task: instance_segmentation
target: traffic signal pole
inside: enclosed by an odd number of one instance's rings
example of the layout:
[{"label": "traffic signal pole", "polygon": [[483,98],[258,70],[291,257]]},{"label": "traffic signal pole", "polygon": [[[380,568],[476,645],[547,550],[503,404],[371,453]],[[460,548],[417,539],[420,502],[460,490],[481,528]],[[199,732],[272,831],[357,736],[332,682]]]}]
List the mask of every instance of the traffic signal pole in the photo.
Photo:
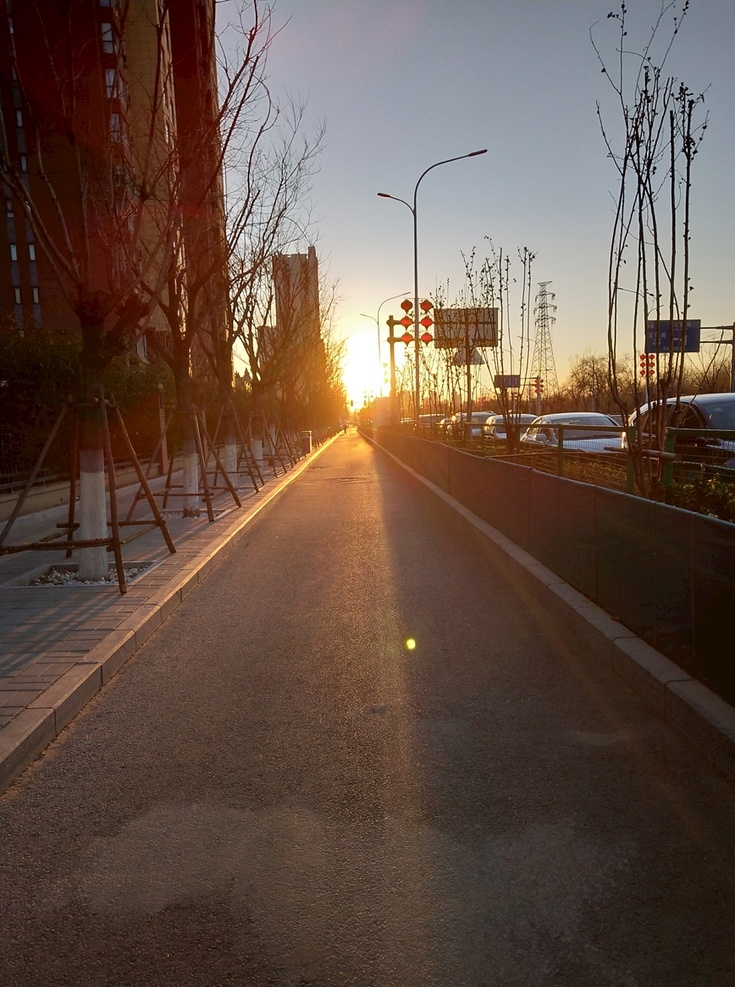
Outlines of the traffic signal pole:
[{"label": "traffic signal pole", "polygon": [[387,340],[389,347],[390,396],[390,424],[393,425],[397,423],[397,408],[396,375],[394,347],[396,343],[401,342],[401,337],[394,334],[394,328],[400,326],[404,329],[405,323],[400,320],[395,320],[391,314],[386,321],[389,331],[389,335]]}]

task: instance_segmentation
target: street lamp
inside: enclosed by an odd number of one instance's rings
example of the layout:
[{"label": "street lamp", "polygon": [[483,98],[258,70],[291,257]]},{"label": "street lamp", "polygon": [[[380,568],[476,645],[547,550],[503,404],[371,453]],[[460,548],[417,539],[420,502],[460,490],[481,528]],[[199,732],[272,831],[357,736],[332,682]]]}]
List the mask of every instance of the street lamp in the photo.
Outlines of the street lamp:
[{"label": "street lamp", "polygon": [[418,238],[417,215],[417,196],[419,185],[428,172],[442,165],[467,158],[478,156],[487,153],[487,149],[483,149],[436,162],[428,167],[419,177],[414,188],[413,199],[413,206],[405,200],[384,192],[377,193],[379,197],[393,199],[406,205],[412,214],[413,220],[414,285],[414,315],[415,337],[415,423],[419,425],[420,405],[420,347],[419,312],[418,269]]},{"label": "street lamp", "polygon": [[364,313],[360,313],[361,317],[368,318],[376,322],[378,337],[378,356],[380,372],[380,395],[382,398],[382,393],[383,367],[381,357],[381,338],[380,315],[380,310],[384,304],[397,298],[405,296],[408,292],[406,291],[385,299],[378,306],[376,317],[371,316]]}]

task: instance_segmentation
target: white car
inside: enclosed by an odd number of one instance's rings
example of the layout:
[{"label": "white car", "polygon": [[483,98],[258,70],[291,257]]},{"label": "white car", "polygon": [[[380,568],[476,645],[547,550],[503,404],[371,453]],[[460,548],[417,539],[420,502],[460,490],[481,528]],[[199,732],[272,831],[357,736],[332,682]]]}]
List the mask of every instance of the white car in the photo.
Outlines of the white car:
[{"label": "white car", "polygon": [[[454,414],[450,423],[446,429],[446,433],[449,437],[457,439],[467,437],[467,419],[466,412]],[[491,414],[486,411],[476,411],[471,414],[469,425],[471,438],[477,438],[482,437],[484,427]]]},{"label": "white car", "polygon": [[621,452],[623,429],[612,417],[605,414],[593,412],[570,412],[548,414],[536,418],[520,439],[524,448],[555,449],[561,440],[564,449],[598,453]]},{"label": "white car", "polygon": [[488,419],[484,427],[485,438],[494,442],[505,443],[507,439],[507,423],[518,428],[521,434],[531,424],[536,420],[536,416],[529,414],[522,414],[510,413],[507,418],[502,414],[491,415]]}]

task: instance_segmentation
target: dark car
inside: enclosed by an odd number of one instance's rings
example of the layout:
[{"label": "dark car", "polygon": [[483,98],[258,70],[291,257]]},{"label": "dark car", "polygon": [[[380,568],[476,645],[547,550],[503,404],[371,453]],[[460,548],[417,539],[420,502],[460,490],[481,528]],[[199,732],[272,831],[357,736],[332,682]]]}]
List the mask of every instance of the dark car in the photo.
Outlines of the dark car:
[{"label": "dark car", "polygon": [[[682,428],[703,431],[708,429],[719,430],[731,430],[735,433],[735,393],[725,392],[667,398],[663,424],[664,428]],[[710,436],[676,436],[675,451],[680,458],[708,462],[729,468],[735,468],[735,434],[731,438]],[[629,424],[635,427],[644,446],[656,448],[663,442],[663,437],[659,440],[654,436],[657,426],[659,405],[655,402],[642,405],[639,410],[630,416]],[[623,445],[627,448],[627,436],[623,436]]]}]

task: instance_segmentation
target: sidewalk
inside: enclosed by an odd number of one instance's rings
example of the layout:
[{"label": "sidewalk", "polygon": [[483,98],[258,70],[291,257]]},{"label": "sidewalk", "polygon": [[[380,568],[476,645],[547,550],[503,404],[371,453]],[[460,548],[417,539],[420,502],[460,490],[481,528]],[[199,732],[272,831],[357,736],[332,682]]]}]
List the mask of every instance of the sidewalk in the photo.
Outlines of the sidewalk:
[{"label": "sidewalk", "polygon": [[[31,550],[0,556],[0,792],[6,790],[16,777],[44,750],[94,694],[98,692],[241,536],[246,525],[329,445],[333,438],[278,476],[263,470],[265,483],[257,494],[246,476],[238,493],[242,506],[238,508],[229,492],[221,488],[214,500],[215,521],[209,522],[204,509],[200,518],[174,517],[175,508],[166,509],[165,520],[177,551],[171,555],[159,528],[147,532],[122,548],[126,572],[145,566],[141,574],[128,579],[126,594],[121,594],[116,580],[108,585],[28,585],[32,576],[69,562],[62,550]],[[5,544],[21,544],[39,540],[55,531],[55,525],[66,517],[66,506],[17,519]],[[121,512],[126,510],[138,485],[120,492]]]}]

